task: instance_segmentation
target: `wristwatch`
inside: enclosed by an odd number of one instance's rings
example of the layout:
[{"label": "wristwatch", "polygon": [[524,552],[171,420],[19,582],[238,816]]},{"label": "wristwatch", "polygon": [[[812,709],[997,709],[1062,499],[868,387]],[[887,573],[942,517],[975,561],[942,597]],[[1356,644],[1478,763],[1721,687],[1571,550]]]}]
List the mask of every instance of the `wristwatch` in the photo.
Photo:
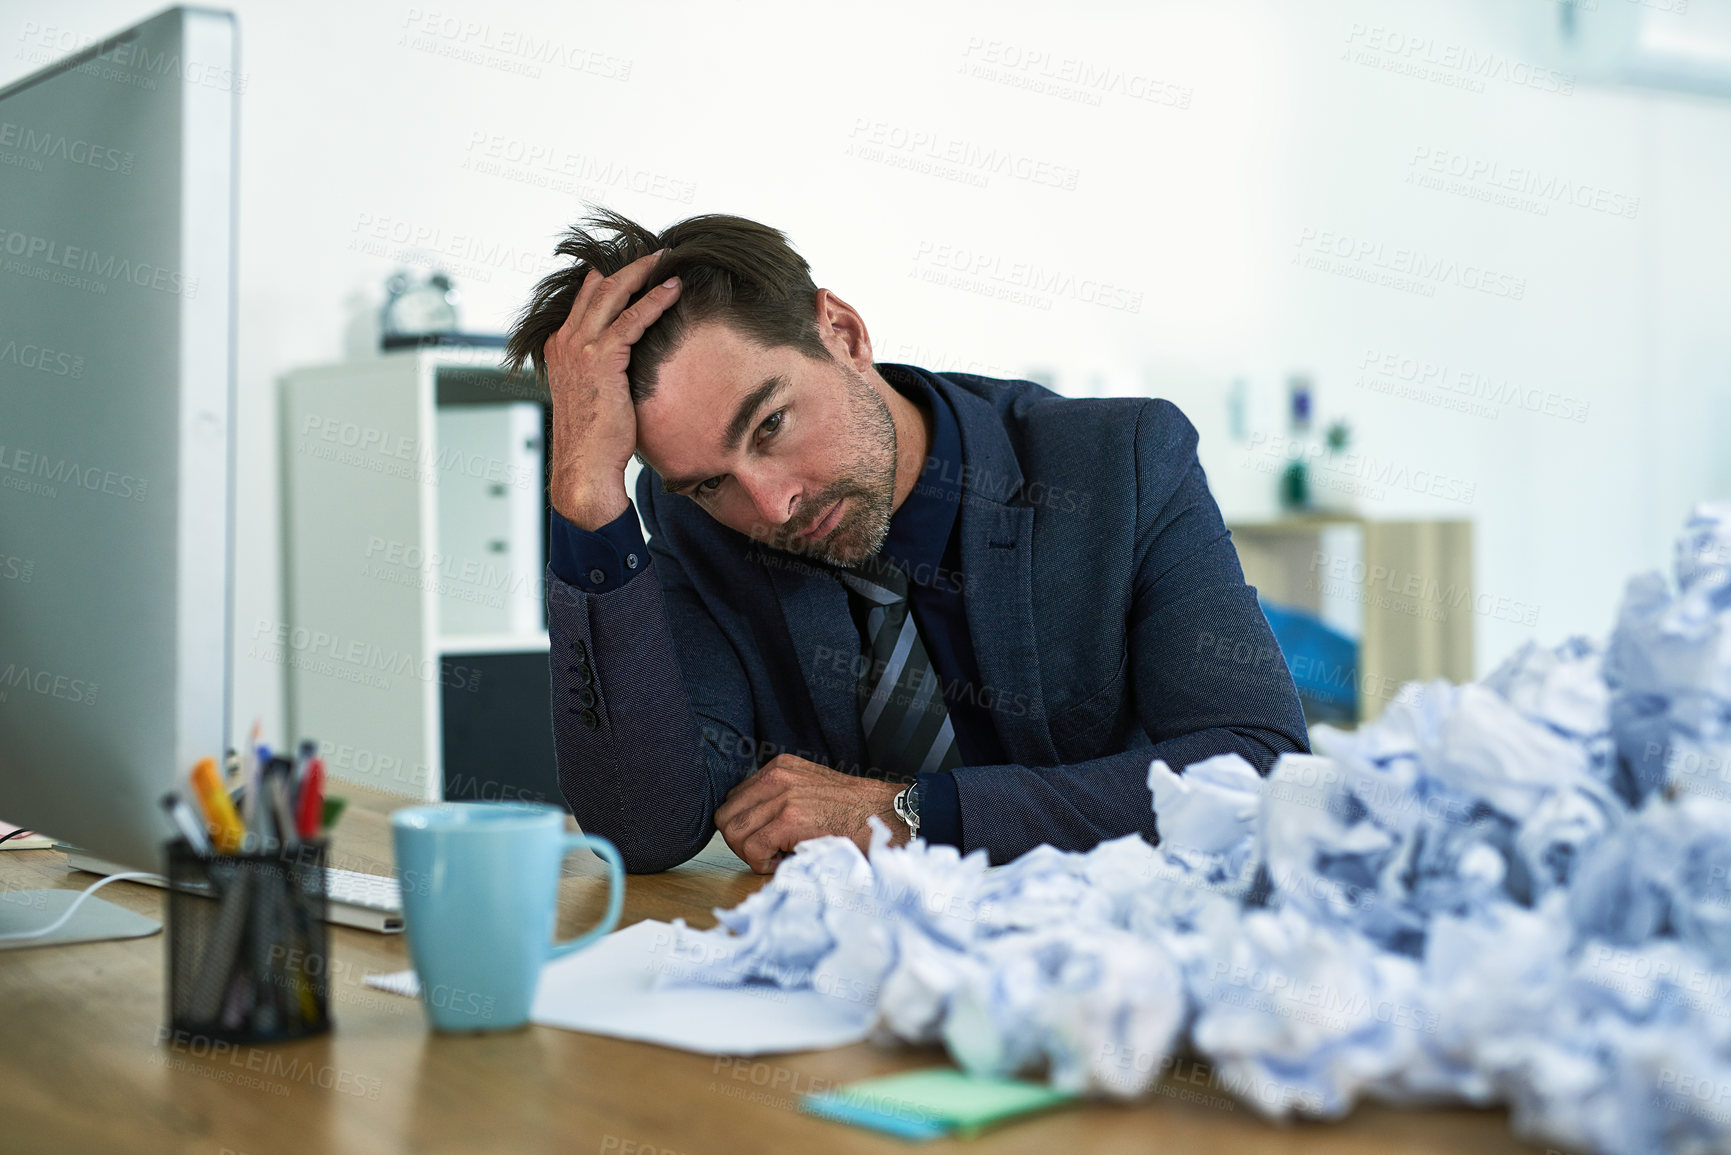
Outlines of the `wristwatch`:
[{"label": "wristwatch", "polygon": [[893,806],[895,813],[908,826],[910,841],[918,837],[920,824],[918,787],[916,783],[905,788],[894,797]]}]

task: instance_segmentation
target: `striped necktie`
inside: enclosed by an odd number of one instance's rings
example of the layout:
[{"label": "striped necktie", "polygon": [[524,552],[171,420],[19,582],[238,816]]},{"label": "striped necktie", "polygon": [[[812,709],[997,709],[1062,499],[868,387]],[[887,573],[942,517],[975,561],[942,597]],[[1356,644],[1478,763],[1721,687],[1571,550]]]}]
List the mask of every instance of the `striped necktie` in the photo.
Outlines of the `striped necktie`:
[{"label": "striped necktie", "polygon": [[912,782],[916,773],[953,770],[962,764],[940,686],[909,608],[907,576],[877,555],[854,569],[838,574],[849,590],[857,622],[863,619],[864,651],[869,663],[856,688],[869,760],[889,780]]}]

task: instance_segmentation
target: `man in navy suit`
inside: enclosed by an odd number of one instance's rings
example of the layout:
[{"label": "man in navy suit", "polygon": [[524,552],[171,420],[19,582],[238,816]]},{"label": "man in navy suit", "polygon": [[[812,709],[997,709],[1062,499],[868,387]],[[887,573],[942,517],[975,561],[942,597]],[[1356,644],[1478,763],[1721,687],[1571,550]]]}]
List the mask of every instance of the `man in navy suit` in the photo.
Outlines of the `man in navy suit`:
[{"label": "man in navy suit", "polygon": [[[1158,840],[1145,776],[1156,757],[1176,768],[1234,751],[1265,773],[1280,754],[1308,749],[1295,688],[1205,483],[1193,426],[1168,401],[1064,399],[1037,385],[875,362],[864,319],[833,292],[818,287],[779,231],[735,216],[701,215],[656,234],[607,211],[568,233],[557,249],[573,263],[543,279],[513,330],[507,353],[514,368],[531,361],[549,384],[553,414],[548,602],[553,715],[561,788],[584,830],[611,838],[632,872],[665,870],[691,858],[719,831],[744,862],[764,873],[805,838],[841,834],[866,847],[875,815],[900,843],[913,834],[1006,861],[1042,843],[1077,851],[1131,831]],[[633,508],[623,477],[634,454],[644,463]]]}]

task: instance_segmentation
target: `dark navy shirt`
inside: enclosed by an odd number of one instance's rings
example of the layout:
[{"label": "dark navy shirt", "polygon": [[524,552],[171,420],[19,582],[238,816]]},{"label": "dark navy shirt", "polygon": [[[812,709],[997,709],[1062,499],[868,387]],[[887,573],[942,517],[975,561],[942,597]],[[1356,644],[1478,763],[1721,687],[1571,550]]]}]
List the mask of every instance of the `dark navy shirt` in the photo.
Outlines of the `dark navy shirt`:
[{"label": "dark navy shirt", "polygon": [[[962,448],[959,427],[951,406],[918,376],[880,364],[884,380],[933,416],[933,438],[922,476],[892,518],[882,553],[909,576],[909,602],[935,674],[940,679],[963,765],[1000,765],[1008,760],[980,691],[977,661],[965,613],[965,579],[960,570],[959,510],[962,492]],[[548,563],[556,576],[569,585],[599,594],[616,588],[648,568],[649,557],[634,508],[596,531],[585,531],[552,512]],[[962,845],[960,800],[954,777],[946,772],[918,775],[921,836],[933,844]]]}]

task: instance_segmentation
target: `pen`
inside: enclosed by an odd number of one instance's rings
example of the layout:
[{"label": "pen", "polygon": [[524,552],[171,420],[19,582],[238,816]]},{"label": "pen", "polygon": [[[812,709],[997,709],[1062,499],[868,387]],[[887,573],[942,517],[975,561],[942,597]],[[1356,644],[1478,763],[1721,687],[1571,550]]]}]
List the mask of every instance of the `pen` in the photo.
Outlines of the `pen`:
[{"label": "pen", "polygon": [[259,794],[259,771],[256,760],[249,760],[240,793],[236,796],[231,793],[231,799],[237,804],[244,829],[249,841],[256,837],[258,819],[257,802]]},{"label": "pen", "polygon": [[316,754],[316,744],[310,740],[302,740],[299,745],[293,769],[291,789],[297,792],[304,782],[309,763]]},{"label": "pen", "polygon": [[285,757],[279,756],[271,759],[264,773],[265,792],[260,805],[269,807],[269,818],[265,824],[274,828],[276,837],[284,848],[292,848],[297,841],[291,780],[293,773],[292,763]]},{"label": "pen", "polygon": [[322,819],[324,784],[324,770],[322,760],[316,756],[309,763],[306,780],[302,787],[297,803],[297,832],[300,838],[305,840],[317,837]]},{"label": "pen", "polygon": [[269,1034],[278,1028],[278,990],[270,983],[272,946],[278,936],[277,907],[285,886],[284,874],[276,872],[262,872],[256,877],[249,912],[251,927],[251,971],[247,978],[249,986],[253,988],[253,1003],[246,1013],[250,1018],[254,1029]]},{"label": "pen", "polygon": [[255,810],[254,803],[257,792],[254,788],[259,768],[256,759],[256,751],[261,723],[255,719],[247,742],[242,746],[239,767],[239,774],[227,782],[227,789],[231,802],[238,810],[243,832],[243,849],[251,842],[255,821]]},{"label": "pen", "polygon": [[250,902],[254,875],[244,870],[234,873],[231,880],[222,879],[213,866],[212,877],[213,891],[221,893],[219,911],[190,992],[189,1011],[195,1021],[208,1022],[224,1011],[224,1019],[237,1018],[241,1008],[233,1003],[233,987],[245,985],[237,980],[231,983],[245,926],[245,914]]},{"label": "pen", "polygon": [[192,773],[193,796],[203,805],[206,821],[217,850],[221,853],[232,854],[239,850],[244,836],[244,828],[218,776],[215,760],[208,757],[199,760]]},{"label": "pen", "polygon": [[204,822],[200,820],[192,807],[176,792],[171,791],[162,798],[162,804],[167,811],[171,820],[180,831],[194,851],[201,856],[209,856],[212,851],[212,845]]},{"label": "pen", "polygon": [[239,785],[249,785],[256,770],[255,762],[257,749],[260,741],[261,722],[256,718],[249,732],[248,741],[241,747],[239,763]]},{"label": "pen", "polygon": [[256,745],[242,802],[245,828],[254,842],[267,838],[269,817],[268,802],[264,796],[264,780],[271,758],[269,746],[261,743]]}]

